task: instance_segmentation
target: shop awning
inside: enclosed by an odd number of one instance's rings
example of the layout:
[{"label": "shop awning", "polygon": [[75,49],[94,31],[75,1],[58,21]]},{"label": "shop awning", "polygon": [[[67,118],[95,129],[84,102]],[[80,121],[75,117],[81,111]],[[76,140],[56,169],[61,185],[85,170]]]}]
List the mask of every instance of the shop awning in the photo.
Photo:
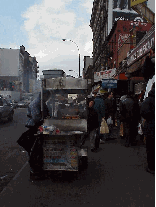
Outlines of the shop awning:
[{"label": "shop awning", "polygon": [[114,79],[121,80],[128,80],[128,79],[125,75],[125,73],[120,73],[120,74],[114,77]]}]

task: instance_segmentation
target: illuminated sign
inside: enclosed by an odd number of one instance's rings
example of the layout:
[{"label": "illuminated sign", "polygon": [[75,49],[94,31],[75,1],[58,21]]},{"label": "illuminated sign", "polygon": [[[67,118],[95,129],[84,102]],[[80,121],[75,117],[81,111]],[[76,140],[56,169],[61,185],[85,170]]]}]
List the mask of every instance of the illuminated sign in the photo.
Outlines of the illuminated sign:
[{"label": "illuminated sign", "polygon": [[102,88],[117,88],[117,80],[113,79],[103,79],[102,82]]}]

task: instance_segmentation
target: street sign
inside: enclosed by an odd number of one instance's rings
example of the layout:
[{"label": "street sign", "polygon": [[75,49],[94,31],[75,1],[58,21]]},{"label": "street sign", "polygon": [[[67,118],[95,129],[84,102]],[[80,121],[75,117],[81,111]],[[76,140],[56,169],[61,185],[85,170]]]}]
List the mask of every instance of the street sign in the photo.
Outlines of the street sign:
[{"label": "street sign", "polygon": [[131,0],[131,7],[142,3],[148,0]]},{"label": "street sign", "polygon": [[111,79],[103,79],[102,82],[102,88],[117,88],[117,80]]}]

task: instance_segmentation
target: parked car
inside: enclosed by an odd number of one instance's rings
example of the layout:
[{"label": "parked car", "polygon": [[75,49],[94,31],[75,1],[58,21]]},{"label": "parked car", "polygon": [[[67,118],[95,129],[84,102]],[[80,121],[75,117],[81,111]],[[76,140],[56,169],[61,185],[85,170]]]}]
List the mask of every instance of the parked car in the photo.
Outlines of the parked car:
[{"label": "parked car", "polygon": [[5,98],[0,97],[0,121],[4,119],[8,119],[8,121],[12,121],[13,120],[14,110],[12,105],[8,102],[7,101]]},{"label": "parked car", "polygon": [[10,105],[14,108],[12,109],[16,109],[17,107],[17,102],[16,102],[13,100],[8,100],[7,98],[7,102],[11,104]]}]

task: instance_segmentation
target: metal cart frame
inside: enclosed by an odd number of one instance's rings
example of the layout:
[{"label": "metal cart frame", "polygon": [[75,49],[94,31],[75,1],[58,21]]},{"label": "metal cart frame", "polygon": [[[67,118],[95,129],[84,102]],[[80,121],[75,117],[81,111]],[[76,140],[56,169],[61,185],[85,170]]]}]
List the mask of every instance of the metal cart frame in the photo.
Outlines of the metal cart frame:
[{"label": "metal cart frame", "polygon": [[[42,133],[43,141],[43,171],[50,171],[55,170],[60,171],[79,171],[80,163],[85,162],[82,164],[87,165],[88,149],[85,147],[80,146],[80,143],[87,131],[87,119],[78,119],[74,120],[54,119],[48,118],[44,120],[44,124],[49,126],[53,125],[60,129],[61,132],[58,134],[51,134],[53,135],[47,134]],[[41,102],[41,106],[42,118],[44,113],[43,108],[43,89],[51,91],[51,95],[56,94],[62,94],[66,93],[71,94],[84,94],[87,98],[87,80],[79,78],[68,78],[64,77],[58,78],[52,78],[46,79],[42,75],[42,81]]]}]

